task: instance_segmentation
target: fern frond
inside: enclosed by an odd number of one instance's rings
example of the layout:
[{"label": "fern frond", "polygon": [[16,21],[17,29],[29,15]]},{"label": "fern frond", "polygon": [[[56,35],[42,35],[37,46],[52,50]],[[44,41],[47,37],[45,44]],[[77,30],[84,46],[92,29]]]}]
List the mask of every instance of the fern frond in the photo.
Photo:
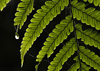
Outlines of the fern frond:
[{"label": "fern frond", "polygon": [[100,57],[93,52],[88,49],[84,49],[86,48],[83,46],[81,46],[79,47],[80,51],[80,59],[82,59],[82,61],[86,63],[88,65],[89,65],[95,69],[97,69],[97,71],[100,71]]},{"label": "fern frond", "polygon": [[53,60],[48,67],[48,71],[59,71],[62,67],[62,66],[68,59],[69,57],[70,59],[71,55],[73,55],[77,49],[77,43],[75,38],[72,38],[69,42],[68,41],[64,47],[63,45],[63,48],[58,52],[60,53],[56,54],[56,56]]},{"label": "fern frond", "polygon": [[59,15],[62,9],[63,11],[64,7],[64,6],[68,6],[69,2],[69,0],[55,0],[51,1],[47,1],[44,3],[46,4],[41,7],[42,9],[37,10],[37,13],[33,15],[35,17],[31,19],[31,22],[33,23],[30,23],[27,29],[22,42],[21,48],[20,52],[21,50],[21,61],[22,59],[21,63],[22,61],[21,65],[23,65],[24,57],[27,52],[32,45],[33,43],[37,38],[38,37],[39,37],[43,30],[46,26],[47,25],[48,25],[51,20],[55,17],[56,17],[58,13]]},{"label": "fern frond", "polygon": [[77,24],[76,27],[77,40],[78,39],[82,38],[81,39],[86,45],[90,44],[88,45],[96,47],[99,49],[100,49],[100,34],[98,33],[96,33],[98,32],[92,29],[88,29],[84,31],[82,31],[82,25],[81,24]]},{"label": "fern frond", "polygon": [[12,0],[0,0],[0,10],[1,12],[4,8],[5,6],[6,8],[7,3],[8,3]]},{"label": "fern frond", "polygon": [[100,30],[100,23],[99,25],[100,21],[100,11],[96,10],[94,9],[96,8],[91,8],[93,7],[86,9],[83,7],[87,6],[83,3],[82,2],[76,3],[74,1],[70,4],[72,4],[72,8],[73,18],[77,18],[77,20],[81,20],[83,22],[81,23],[86,23],[88,25],[92,25],[90,26],[97,28],[95,29]]},{"label": "fern frond", "polygon": [[100,0],[82,0],[85,2],[89,1],[87,2],[92,3],[96,6],[100,6]]},{"label": "fern frond", "polygon": [[47,57],[51,57],[49,56],[51,55],[53,51],[56,47],[57,46],[65,40],[63,39],[66,39],[69,34],[74,30],[73,25],[72,16],[70,15],[66,17],[67,18],[63,20],[59,23],[61,24],[56,25],[56,28],[52,29],[54,30],[49,34],[50,38],[49,36],[44,43],[44,45],[37,56],[36,62],[37,61],[41,62],[44,56],[47,54]]},{"label": "fern frond", "polygon": [[28,16],[30,12],[31,13],[33,9],[33,4],[34,0],[20,0],[23,1],[19,3],[18,6],[17,11],[19,11],[15,13],[15,17],[16,16],[14,20],[15,24],[14,22],[14,26],[18,25],[20,28],[21,29],[23,25],[27,18],[27,14]]},{"label": "fern frond", "polygon": [[[81,62],[81,69],[80,66],[79,66],[80,64],[79,65],[78,56],[77,56],[73,59],[74,60],[77,62],[73,64],[68,71],[77,71],[78,68],[78,71],[82,70],[81,71],[89,71],[89,70],[91,67],[88,66],[82,62]],[[80,69],[79,69],[80,68]]]}]

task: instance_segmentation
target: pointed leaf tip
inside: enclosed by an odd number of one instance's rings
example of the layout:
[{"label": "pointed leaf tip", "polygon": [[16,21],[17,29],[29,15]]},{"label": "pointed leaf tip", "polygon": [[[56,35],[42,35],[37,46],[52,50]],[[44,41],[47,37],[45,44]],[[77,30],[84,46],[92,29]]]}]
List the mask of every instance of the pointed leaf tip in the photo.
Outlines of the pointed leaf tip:
[{"label": "pointed leaf tip", "polygon": [[38,71],[38,63],[35,67],[35,70]]},{"label": "pointed leaf tip", "polygon": [[21,58],[21,69],[23,66],[23,62],[24,62]]}]

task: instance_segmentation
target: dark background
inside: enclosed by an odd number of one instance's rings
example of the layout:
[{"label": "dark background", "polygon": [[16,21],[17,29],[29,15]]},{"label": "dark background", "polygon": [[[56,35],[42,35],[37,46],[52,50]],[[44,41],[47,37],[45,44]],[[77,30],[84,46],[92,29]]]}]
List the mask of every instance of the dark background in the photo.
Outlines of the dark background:
[{"label": "dark background", "polygon": [[[42,4],[43,6],[45,1],[46,0],[35,0],[35,1],[34,5],[35,9],[30,15],[31,16],[28,16],[27,20],[21,30],[19,30],[19,33],[18,31],[20,37],[19,40],[16,40],[15,37],[15,29],[13,25],[14,23],[13,19],[15,18],[14,14],[16,13],[17,4],[21,1],[19,0],[11,0],[9,4],[7,4],[7,7],[1,12],[0,10],[0,71],[35,71],[35,68],[34,68],[37,63],[35,60],[37,58],[35,58],[38,53],[43,45],[43,43],[46,39],[48,37],[48,33],[50,33],[56,24],[58,24],[63,18],[64,20],[65,14],[66,16],[65,9],[64,10],[61,14],[56,17],[58,18],[53,18],[55,19],[51,22],[50,23],[44,30],[40,37],[38,37],[36,41],[34,43],[32,47],[25,56],[25,59],[23,67],[21,69],[20,62],[21,64],[20,55],[20,47],[22,39],[24,35],[25,31],[27,27],[30,22],[30,20],[32,17],[35,12],[36,14],[36,10],[40,8]],[[49,60],[45,58],[44,59],[41,63],[39,67],[39,71],[46,71],[49,64],[48,60],[49,61],[52,61],[52,57],[56,56],[55,55],[59,50],[68,40],[65,40],[64,42],[60,44],[60,46],[56,49],[54,54],[52,54],[52,55],[49,59]],[[72,65],[74,61],[71,60],[74,58],[69,58],[69,59],[63,66],[62,71],[67,71],[71,65]],[[97,48],[91,47],[90,48],[88,45],[85,47],[88,47],[93,51],[97,53],[96,54],[100,55],[99,50]],[[72,34],[67,38],[69,39],[73,37],[74,37],[72,32]],[[84,24],[85,27],[89,27],[91,26],[87,26]],[[85,45],[81,42],[80,43],[81,45]],[[73,57],[77,54],[75,53],[72,57]],[[28,55],[31,54],[32,56]],[[92,69],[91,69],[91,70],[95,71]]]}]

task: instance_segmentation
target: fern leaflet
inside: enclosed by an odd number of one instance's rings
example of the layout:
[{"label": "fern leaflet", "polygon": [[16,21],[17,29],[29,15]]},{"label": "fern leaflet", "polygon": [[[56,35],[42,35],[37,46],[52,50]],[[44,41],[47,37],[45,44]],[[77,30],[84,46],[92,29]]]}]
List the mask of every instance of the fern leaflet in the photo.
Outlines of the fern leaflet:
[{"label": "fern leaflet", "polygon": [[25,33],[22,43],[21,48],[20,52],[21,50],[21,66],[23,66],[24,57],[27,52],[32,45],[33,43],[37,38],[38,37],[40,36],[40,32],[41,34],[43,30],[46,26],[47,25],[48,25],[51,20],[55,17],[56,17],[58,13],[59,15],[62,9],[63,11],[64,7],[64,6],[68,6],[69,0],[55,0],[51,1],[47,1],[44,3],[46,4],[41,7],[42,9],[37,10],[37,13],[32,16],[35,17],[31,19],[32,24],[31,22],[26,30],[26,33]]},{"label": "fern leaflet", "polygon": [[58,71],[62,68],[62,65],[65,64],[63,63],[67,61],[70,56],[71,58],[71,55],[73,55],[77,49],[77,43],[75,38],[72,38],[69,42],[68,41],[64,47],[63,45],[63,48],[58,52],[60,53],[56,54],[56,56],[50,64],[52,64],[48,66],[48,70],[49,69],[48,71]]},{"label": "fern leaflet", "polygon": [[66,17],[67,18],[63,20],[59,23],[61,24],[56,25],[56,28],[54,28],[53,32],[52,32],[49,34],[50,38],[49,36],[44,43],[44,47],[43,45],[42,50],[40,50],[39,54],[37,56],[38,59],[35,60],[41,62],[43,58],[45,55],[46,53],[48,58],[52,53],[53,51],[56,47],[57,46],[62,42],[65,40],[63,39],[66,39],[68,35],[72,32],[73,32],[74,28],[73,27],[73,23],[71,15],[70,15]]},{"label": "fern leaflet", "polygon": [[88,65],[89,65],[95,69],[98,69],[96,70],[100,71],[100,57],[93,52],[88,49],[84,49],[86,48],[83,46],[78,47],[80,48],[80,59],[82,59],[82,61],[86,63]]},{"label": "fern leaflet", "polygon": [[96,6],[98,6],[99,5],[100,7],[100,0],[82,0],[85,2],[89,1],[87,2],[92,3]]},{"label": "fern leaflet", "polygon": [[96,8],[91,8],[93,7],[86,9],[83,7],[87,6],[83,3],[82,2],[76,3],[74,1],[70,4],[72,4],[72,8],[73,18],[77,18],[77,20],[81,20],[83,22],[81,23],[86,23],[88,25],[92,25],[90,26],[97,28],[95,29],[100,30],[100,23],[99,25],[100,21],[100,11],[96,10],[94,9]]},{"label": "fern leaflet", "polygon": [[81,63],[82,68],[77,71],[81,71],[79,70],[84,71],[90,71],[88,70],[92,68],[83,63]]},{"label": "fern leaflet", "polygon": [[[81,70],[81,71],[89,71],[89,69],[92,67],[87,66],[85,63],[81,62],[81,69],[80,66],[79,66],[80,64],[79,65],[78,56],[77,56],[73,59],[74,60],[77,62],[73,64],[68,71],[77,71],[77,70],[80,71]],[[79,69],[80,68],[80,69]]]},{"label": "fern leaflet", "polygon": [[95,31],[92,29],[88,29],[84,31],[82,31],[82,26],[81,28],[82,25],[81,24],[77,24],[76,27],[76,32],[78,36],[77,35],[77,39],[80,39],[81,37],[82,42],[83,40],[86,45],[89,44],[91,46],[98,47],[96,48],[100,49],[100,34],[99,34]]},{"label": "fern leaflet", "polygon": [[16,16],[14,20],[15,24],[14,22],[14,26],[18,25],[19,27],[20,25],[20,29],[21,29],[23,25],[27,18],[27,14],[28,16],[30,12],[31,13],[33,9],[33,4],[34,0],[20,0],[23,1],[19,3],[18,6],[17,11],[19,11],[15,13],[15,17]]},{"label": "fern leaflet", "polygon": [[6,8],[7,3],[8,3],[12,0],[0,0],[0,10],[1,12],[4,8],[5,6]]}]

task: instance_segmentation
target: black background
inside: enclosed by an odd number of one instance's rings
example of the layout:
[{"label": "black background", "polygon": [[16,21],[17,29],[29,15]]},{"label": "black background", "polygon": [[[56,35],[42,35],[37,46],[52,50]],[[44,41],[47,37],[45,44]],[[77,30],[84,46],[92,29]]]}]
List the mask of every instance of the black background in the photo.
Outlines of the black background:
[{"label": "black background", "polygon": [[[7,7],[1,12],[0,13],[0,71],[35,71],[35,68],[34,68],[37,63],[35,60],[37,58],[35,58],[38,53],[43,45],[43,43],[46,39],[48,37],[48,33],[50,33],[56,24],[57,24],[63,19],[64,19],[66,12],[65,14],[65,9],[64,12],[63,10],[61,14],[56,17],[58,18],[54,18],[54,20],[49,23],[51,24],[47,25],[47,26],[44,30],[40,37],[38,37],[36,41],[34,43],[32,47],[28,52],[28,53],[30,53],[25,55],[25,59],[23,67],[21,69],[20,62],[21,64],[20,55],[20,47],[22,39],[24,35],[25,31],[27,27],[30,22],[30,20],[32,17],[35,12],[36,14],[36,10],[40,8],[42,4],[43,6],[45,1],[46,0],[35,0],[35,1],[34,5],[35,9],[30,15],[31,16],[28,16],[27,20],[21,30],[19,30],[19,33],[20,39],[18,40],[15,39],[15,29],[13,25],[14,23],[13,19],[15,18],[14,14],[16,13],[17,4],[21,1],[19,0],[12,0],[8,5],[7,3]],[[49,64],[50,63],[44,60],[48,60],[48,59],[45,58],[41,63],[39,67],[39,71],[46,71]],[[72,65],[74,61],[72,61],[72,58],[69,58],[68,63],[65,63],[63,66],[62,71],[67,71],[71,65]],[[49,61],[52,61],[52,57],[56,56],[55,55],[61,47],[66,43],[63,43],[69,40],[65,40],[64,42],[60,44],[60,46],[56,49],[54,54],[49,58]],[[88,47],[97,54],[100,55],[99,50],[97,48],[86,46],[87,47]],[[74,37],[72,32],[72,34],[67,38],[69,39],[73,37]],[[86,27],[91,27],[89,26],[83,25]],[[81,45],[85,45],[84,44],[80,42]],[[77,54],[75,54],[71,57],[73,57]],[[31,54],[32,56],[28,55]],[[95,71],[92,69],[91,69],[91,70]]]}]

